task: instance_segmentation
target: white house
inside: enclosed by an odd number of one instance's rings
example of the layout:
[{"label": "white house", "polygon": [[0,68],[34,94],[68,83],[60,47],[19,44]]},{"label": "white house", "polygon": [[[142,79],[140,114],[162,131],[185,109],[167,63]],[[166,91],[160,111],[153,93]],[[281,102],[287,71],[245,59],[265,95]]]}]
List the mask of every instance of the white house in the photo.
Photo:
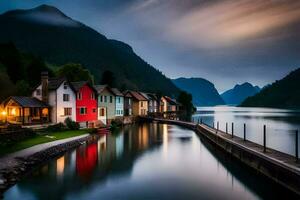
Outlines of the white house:
[{"label": "white house", "polygon": [[111,89],[115,96],[115,116],[118,117],[123,117],[124,115],[124,95],[116,88],[111,88]]},{"label": "white house", "polygon": [[64,123],[65,119],[69,117],[74,121],[76,120],[76,93],[72,87],[69,83],[65,78],[48,78],[48,74],[44,72],[41,79],[41,84],[33,91],[32,96],[37,98],[47,103],[51,106],[51,114],[50,118],[52,123],[60,123],[60,122]]}]

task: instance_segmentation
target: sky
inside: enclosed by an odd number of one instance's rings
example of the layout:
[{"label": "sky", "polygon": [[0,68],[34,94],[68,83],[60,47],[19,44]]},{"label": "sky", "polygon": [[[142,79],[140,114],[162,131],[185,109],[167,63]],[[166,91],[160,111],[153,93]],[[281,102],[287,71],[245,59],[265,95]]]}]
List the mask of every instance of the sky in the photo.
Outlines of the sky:
[{"label": "sky", "polygon": [[246,81],[261,87],[285,76],[292,70],[300,67],[300,0],[183,0],[75,0],[0,0],[0,13],[14,9],[28,9],[43,4],[55,6],[67,15],[93,28],[109,38],[123,41],[132,46],[136,53],[149,63],[171,78],[186,77],[201,77],[213,82],[218,90],[222,92]]}]

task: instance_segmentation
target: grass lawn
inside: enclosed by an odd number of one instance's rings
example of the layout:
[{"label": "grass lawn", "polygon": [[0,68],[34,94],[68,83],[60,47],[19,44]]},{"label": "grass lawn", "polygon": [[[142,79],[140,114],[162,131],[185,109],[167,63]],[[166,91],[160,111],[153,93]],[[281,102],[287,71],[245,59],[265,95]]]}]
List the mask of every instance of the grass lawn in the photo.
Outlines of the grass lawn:
[{"label": "grass lawn", "polygon": [[33,137],[13,144],[8,146],[0,146],[0,156],[2,156],[6,154],[11,153],[24,149],[40,144],[68,138],[73,137],[79,136],[87,133],[87,130],[83,130],[71,130],[59,132],[51,133],[44,135],[37,135]]}]

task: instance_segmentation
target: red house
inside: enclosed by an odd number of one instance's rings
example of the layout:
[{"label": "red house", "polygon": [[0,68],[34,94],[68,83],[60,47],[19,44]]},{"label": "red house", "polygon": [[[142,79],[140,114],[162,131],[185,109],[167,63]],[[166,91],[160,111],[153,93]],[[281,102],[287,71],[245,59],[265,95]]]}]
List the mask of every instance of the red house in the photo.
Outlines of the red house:
[{"label": "red house", "polygon": [[87,82],[73,82],[71,83],[76,93],[76,120],[80,125],[80,127],[95,127],[98,122],[97,119],[97,92],[92,85],[91,85]]}]

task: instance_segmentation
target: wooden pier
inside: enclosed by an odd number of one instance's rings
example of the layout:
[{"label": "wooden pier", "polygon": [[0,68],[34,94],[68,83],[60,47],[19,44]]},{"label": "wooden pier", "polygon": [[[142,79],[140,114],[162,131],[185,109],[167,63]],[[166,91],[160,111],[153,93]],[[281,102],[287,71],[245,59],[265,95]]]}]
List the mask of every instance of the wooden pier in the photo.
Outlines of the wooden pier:
[{"label": "wooden pier", "polygon": [[204,137],[209,142],[218,148],[223,150],[255,170],[273,180],[283,186],[296,193],[300,196],[300,164],[295,157],[255,143],[245,140],[242,138],[235,136],[231,133],[227,133],[214,128],[208,126],[204,124],[198,124],[191,122],[186,122],[175,120],[164,119],[158,118],[143,118],[143,120],[151,121],[155,122],[173,124],[182,126],[193,130],[199,135]]}]

